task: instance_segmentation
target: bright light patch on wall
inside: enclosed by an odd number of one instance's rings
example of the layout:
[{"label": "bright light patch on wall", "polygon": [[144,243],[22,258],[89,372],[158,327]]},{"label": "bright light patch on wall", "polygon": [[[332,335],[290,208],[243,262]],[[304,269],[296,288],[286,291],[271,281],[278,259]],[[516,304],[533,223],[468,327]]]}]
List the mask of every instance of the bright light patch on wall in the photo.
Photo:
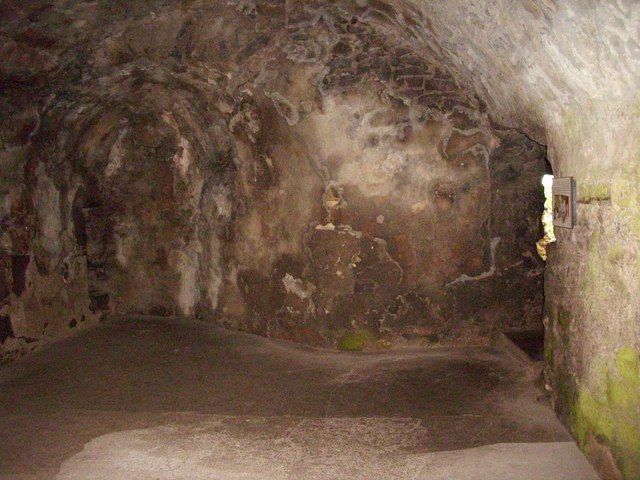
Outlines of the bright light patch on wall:
[{"label": "bright light patch on wall", "polygon": [[546,261],[547,257],[546,249],[548,244],[556,241],[553,224],[552,203],[552,193],[553,175],[545,174],[542,178],[542,184],[544,189],[545,203],[542,218],[542,222],[544,230],[544,236],[537,243],[537,250],[540,257]]}]

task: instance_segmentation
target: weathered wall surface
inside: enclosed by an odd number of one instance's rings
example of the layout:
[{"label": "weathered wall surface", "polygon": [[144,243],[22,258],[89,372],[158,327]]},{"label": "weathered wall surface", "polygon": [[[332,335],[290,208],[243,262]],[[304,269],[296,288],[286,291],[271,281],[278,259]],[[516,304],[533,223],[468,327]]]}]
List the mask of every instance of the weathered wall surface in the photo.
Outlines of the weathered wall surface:
[{"label": "weathered wall surface", "polygon": [[[547,377],[558,410],[579,442],[606,479],[631,479],[640,477],[640,307],[637,294],[640,290],[640,245],[638,180],[639,150],[638,112],[628,111],[635,106],[626,105],[616,109],[612,120],[617,127],[619,165],[617,170],[603,172],[599,169],[563,170],[577,177],[579,201],[578,208],[578,224],[574,230],[557,232],[558,244],[552,247],[545,287],[547,299],[545,308]],[[564,164],[564,156],[558,155],[560,165]],[[627,139],[635,139],[630,145]]]},{"label": "weathered wall surface", "polygon": [[546,145],[555,174],[576,176],[580,197],[577,229],[559,232],[546,276],[547,378],[559,411],[606,479],[640,477],[639,306],[640,248],[639,171],[640,6],[634,0],[589,1],[490,0],[433,2],[391,0],[312,2],[234,0],[227,2],[47,2],[35,0],[0,4],[0,112],[0,243],[0,335],[5,353],[63,333],[105,311],[196,314],[251,331],[355,349],[381,338],[465,339],[485,334],[491,328],[531,326],[539,311],[540,264],[533,255],[540,193],[537,184],[542,154],[539,147],[487,119],[511,126]]},{"label": "weathered wall surface", "polygon": [[539,178],[544,168],[544,150],[518,133],[492,125],[480,102],[457,84],[443,64],[417,56],[402,39],[389,38],[375,29],[376,9],[363,5],[321,7],[311,4],[226,2],[126,5],[101,3],[65,6],[61,4],[6,5],[3,44],[3,108],[5,112],[3,168],[3,319],[5,350],[14,349],[18,338],[35,341],[95,320],[101,313],[129,313],[197,315],[245,330],[312,343],[359,349],[401,343],[483,342],[494,330],[538,328],[541,311],[541,263],[535,254],[542,200]]},{"label": "weathered wall surface", "polygon": [[545,281],[545,306],[547,378],[558,411],[605,479],[640,479],[640,308],[639,299],[640,233],[638,226],[639,105],[640,69],[639,4],[631,1],[593,2],[534,2],[530,1],[450,2],[423,2],[418,0],[395,7],[392,19],[406,14],[419,26],[428,22],[429,27],[404,30],[412,37],[447,60],[461,78],[474,84],[493,118],[523,130],[548,146],[549,158],[556,176],[575,176],[579,193],[578,226],[572,231],[556,229],[558,243],[552,246]]},{"label": "weathered wall surface", "polygon": [[[547,379],[557,409],[578,441],[605,479],[640,479],[640,309],[639,298],[640,234],[638,220],[639,113],[640,33],[637,28],[640,6],[635,2],[522,2],[490,2],[486,5],[473,5],[462,17],[440,4],[420,2],[421,11],[432,19],[433,31],[425,36],[439,40],[443,55],[459,66],[460,75],[473,81],[493,116],[510,125],[518,125],[546,144],[555,175],[576,177],[579,198],[577,227],[571,231],[556,229],[558,241],[551,249],[545,287],[545,308]],[[479,28],[482,33],[472,45],[464,46],[463,38]]]},{"label": "weathered wall surface", "polygon": [[605,479],[640,479],[640,306],[638,302],[640,247],[638,224],[639,111],[640,63],[640,5],[632,0],[572,2],[509,0],[428,2],[415,0],[404,2],[375,2],[381,27],[406,38],[421,52],[443,59],[463,83],[472,84],[493,118],[501,123],[516,127],[546,145],[555,176],[575,176],[579,193],[578,224],[574,231],[556,230],[558,241],[551,249],[545,280],[545,306],[547,378],[557,409]]}]

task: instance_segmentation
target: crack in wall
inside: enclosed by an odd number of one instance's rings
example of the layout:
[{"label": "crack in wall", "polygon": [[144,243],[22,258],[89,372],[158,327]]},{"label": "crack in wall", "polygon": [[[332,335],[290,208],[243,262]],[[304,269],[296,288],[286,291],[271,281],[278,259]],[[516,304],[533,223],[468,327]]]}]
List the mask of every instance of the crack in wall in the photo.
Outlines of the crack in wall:
[{"label": "crack in wall", "polygon": [[486,279],[491,277],[495,275],[496,271],[496,250],[501,240],[501,237],[494,237],[491,241],[490,246],[491,262],[491,266],[489,270],[474,276],[472,276],[465,274],[462,275],[456,279],[446,284],[445,287],[449,287],[457,284],[470,282],[474,282]]}]

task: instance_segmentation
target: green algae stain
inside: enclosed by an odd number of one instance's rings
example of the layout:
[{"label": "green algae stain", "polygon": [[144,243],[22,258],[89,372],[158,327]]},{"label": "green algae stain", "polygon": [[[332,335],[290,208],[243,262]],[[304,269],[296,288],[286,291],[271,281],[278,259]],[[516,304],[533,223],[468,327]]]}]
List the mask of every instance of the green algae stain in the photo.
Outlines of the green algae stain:
[{"label": "green algae stain", "polygon": [[374,343],[376,339],[368,330],[358,330],[356,331],[352,331],[347,333],[338,340],[337,348],[344,351],[362,351],[366,345]]},{"label": "green algae stain", "polygon": [[[571,429],[582,448],[588,449],[588,438],[592,435],[604,440],[613,453],[625,479],[640,479],[640,356],[632,347],[623,347],[617,351],[614,369],[599,368],[595,375],[598,384],[591,388],[580,387],[577,399],[571,411],[570,420]],[[606,395],[601,394],[602,389]]]},{"label": "green algae stain", "polygon": [[623,261],[626,254],[626,248],[619,243],[615,243],[609,248],[608,258],[610,262],[617,264],[621,263]]},{"label": "green algae stain", "polygon": [[632,347],[623,347],[618,350],[616,357],[616,368],[619,374],[627,378],[632,378],[636,380],[640,380],[640,358],[638,353]]},{"label": "green algae stain", "polygon": [[618,208],[621,217],[629,226],[630,231],[635,234],[640,234],[640,145],[638,149],[637,159],[632,160],[631,165],[624,165],[621,169],[620,173],[613,179],[611,186],[611,193],[612,203]]},{"label": "green algae stain", "polygon": [[580,389],[575,407],[572,412],[571,424],[579,444],[584,447],[586,445],[589,432],[609,440],[614,436],[614,424],[607,404],[599,400],[587,390]]},{"label": "green algae stain", "polygon": [[580,185],[578,190],[579,196],[579,203],[589,204],[597,202],[606,201],[611,199],[611,183],[587,183]]},{"label": "green algae stain", "polygon": [[599,231],[595,229],[588,239],[588,249],[586,267],[580,283],[581,288],[585,294],[584,298],[587,303],[587,307],[609,305],[609,295],[607,291],[607,286],[613,286],[616,292],[622,297],[629,298],[632,294],[633,290],[624,275],[621,264],[627,254],[625,247],[619,242],[610,243],[602,242]]},{"label": "green algae stain", "polygon": [[553,336],[549,335],[545,340],[544,345],[544,355],[545,361],[549,368],[553,369],[555,363],[554,354],[554,345]]},{"label": "green algae stain", "polygon": [[562,307],[558,307],[558,314],[557,318],[558,320],[558,324],[565,330],[569,328],[571,324],[572,320],[572,316],[571,316],[570,312]]}]

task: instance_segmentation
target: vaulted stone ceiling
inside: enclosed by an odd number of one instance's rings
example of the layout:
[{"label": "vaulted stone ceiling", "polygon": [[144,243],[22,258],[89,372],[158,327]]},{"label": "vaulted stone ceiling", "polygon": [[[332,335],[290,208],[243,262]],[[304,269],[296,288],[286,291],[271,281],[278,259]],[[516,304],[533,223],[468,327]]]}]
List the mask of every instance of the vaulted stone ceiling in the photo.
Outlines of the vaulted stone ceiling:
[{"label": "vaulted stone ceiling", "polygon": [[504,123],[512,123],[530,131],[541,142],[546,136],[541,130],[549,130],[562,124],[561,116],[566,109],[589,105],[627,103],[636,99],[640,70],[639,10],[636,3],[628,1],[606,2],[598,1],[570,2],[520,0],[477,2],[452,1],[440,2],[413,1],[414,8],[406,8],[404,15],[414,23],[414,28],[406,29],[396,15],[397,29],[409,31],[414,43],[423,42],[452,68],[464,84],[473,85],[478,95],[489,104],[490,111]]},{"label": "vaulted stone ceiling", "polygon": [[574,176],[578,184],[578,224],[574,230],[560,231],[547,268],[544,319],[547,330],[547,380],[559,410],[586,449],[603,462],[601,468],[638,478],[638,395],[603,394],[611,385],[633,392],[640,340],[638,321],[640,281],[640,3],[630,0],[339,1],[163,0],[75,1],[14,0],[0,3],[0,339],[3,353],[10,356],[97,320],[104,313],[187,314],[267,335],[344,348],[385,348],[401,344],[466,344],[487,341],[496,330],[540,327],[543,263],[535,254],[542,200],[539,182],[546,154],[556,175]]},{"label": "vaulted stone ceiling", "polygon": [[[304,2],[304,9],[318,12],[324,3],[332,14],[360,14],[368,23],[375,24],[393,36],[405,39],[419,55],[441,58],[465,85],[472,86],[497,118],[505,124],[512,122],[528,130],[541,142],[544,138],[541,129],[558,123],[562,110],[576,103],[593,102],[627,102],[633,100],[638,86],[638,56],[640,52],[637,5],[631,1],[583,1],[564,2],[531,0],[467,2],[463,1],[429,2],[415,0],[377,1]],[[153,28],[164,32],[153,40],[155,50],[160,51],[159,39],[170,43],[184,20],[196,12],[200,15],[223,9],[214,2],[109,2],[108,7],[100,2],[61,2],[43,2],[4,2],[3,17],[9,20],[2,29],[8,33],[14,20],[46,24],[48,16],[52,22],[43,30],[56,34],[56,46],[47,50],[59,52],[72,45],[84,51],[88,46],[81,43],[114,36],[119,26],[125,29],[136,17],[150,28],[155,16],[163,20]],[[300,9],[300,3],[283,0],[267,2],[237,0],[228,2],[251,17],[271,16],[274,21],[288,22],[287,14]],[[54,29],[65,26],[65,33]]]},{"label": "vaulted stone ceiling", "polygon": [[[77,288],[71,318],[80,319],[101,311],[214,315],[233,327],[314,342],[335,342],[348,331],[375,330],[375,336],[402,333],[430,339],[483,338],[492,328],[534,328],[540,323],[542,262],[535,253],[541,207],[539,177],[544,170],[544,149],[516,132],[492,123],[474,89],[457,82],[441,53],[418,48],[415,39],[399,33],[417,13],[375,2],[159,2],[6,3],[3,76],[7,94],[4,98],[7,172],[15,176],[5,197],[5,210],[13,220],[6,242],[25,259],[13,276],[43,278],[42,290],[56,292]],[[38,309],[25,309],[14,299],[13,328],[32,339],[55,327]],[[51,292],[58,314],[68,318],[69,301]],[[29,189],[18,188],[22,174]],[[485,294],[475,294],[477,281]]]}]

